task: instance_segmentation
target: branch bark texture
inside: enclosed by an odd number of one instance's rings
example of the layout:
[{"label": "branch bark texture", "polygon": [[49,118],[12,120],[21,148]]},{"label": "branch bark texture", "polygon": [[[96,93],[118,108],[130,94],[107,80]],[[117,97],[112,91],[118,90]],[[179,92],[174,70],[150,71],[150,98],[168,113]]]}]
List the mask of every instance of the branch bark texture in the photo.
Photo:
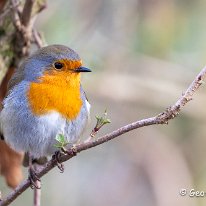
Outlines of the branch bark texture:
[{"label": "branch bark texture", "polygon": [[[87,150],[91,148],[99,145],[109,141],[120,136],[121,135],[136,129],[143,127],[152,125],[167,124],[169,120],[174,119],[179,113],[182,108],[190,101],[191,101],[194,94],[203,83],[206,76],[206,67],[204,67],[189,86],[185,92],[176,102],[176,103],[169,107],[163,112],[155,116],[137,121],[124,126],[95,140],[78,144],[73,146],[72,148],[68,150],[66,155],[63,155],[59,158],[60,162],[64,162],[70,159],[82,151]],[[30,180],[24,180],[17,188],[0,201],[0,206],[4,206],[8,205],[27,189],[29,188],[30,184]],[[41,177],[57,166],[57,161],[51,158],[44,167],[37,171],[37,176]]]}]

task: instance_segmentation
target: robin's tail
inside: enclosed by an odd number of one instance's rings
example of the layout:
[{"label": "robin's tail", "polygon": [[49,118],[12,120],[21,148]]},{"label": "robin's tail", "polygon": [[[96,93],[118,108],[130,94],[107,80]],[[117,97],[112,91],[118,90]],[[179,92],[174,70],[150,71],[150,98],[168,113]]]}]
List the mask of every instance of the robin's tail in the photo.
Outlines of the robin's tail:
[{"label": "robin's tail", "polygon": [[0,140],[0,174],[4,176],[6,180],[8,186],[14,188],[19,184],[23,177],[21,167],[23,158],[23,154],[15,152],[10,148],[8,146],[3,140]]}]

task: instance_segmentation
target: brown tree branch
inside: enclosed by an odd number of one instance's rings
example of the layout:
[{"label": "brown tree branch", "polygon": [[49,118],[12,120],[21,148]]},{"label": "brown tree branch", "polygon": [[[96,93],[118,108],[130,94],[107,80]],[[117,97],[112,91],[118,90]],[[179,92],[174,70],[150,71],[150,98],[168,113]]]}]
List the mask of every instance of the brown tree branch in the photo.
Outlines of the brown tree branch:
[{"label": "brown tree branch", "polygon": [[46,45],[45,44],[45,43],[43,38],[39,32],[37,30],[33,29],[32,33],[33,31],[33,43],[35,43],[36,44],[38,48],[40,48]]},{"label": "brown tree branch", "polygon": [[23,57],[24,58],[29,55],[29,52],[31,44],[32,43],[36,44],[39,48],[40,42],[42,47],[43,46],[40,35],[38,35],[38,42],[37,39],[37,34],[33,32],[34,28],[33,29],[34,24],[37,14],[43,10],[46,6],[46,0],[25,0],[25,4],[24,2],[22,13],[19,8],[19,7],[14,6],[20,1],[18,0],[10,0],[10,2],[12,9],[12,17],[13,25],[15,26],[16,30],[14,41],[14,48],[13,46],[14,54],[14,65],[18,65],[19,61],[21,61]]},{"label": "brown tree branch", "polygon": [[[168,108],[163,112],[153,117],[137,121],[124,126],[118,129],[95,140],[87,142],[85,142],[75,145],[70,149],[68,150],[66,155],[63,155],[59,158],[60,162],[64,162],[70,159],[80,152],[91,148],[104,143],[115,138],[132,130],[146,126],[152,125],[163,124],[168,124],[168,121],[176,117],[179,113],[182,107],[186,105],[191,99],[192,101],[192,97],[197,90],[204,82],[203,80],[205,79],[206,75],[206,67],[204,67],[189,86],[185,93],[179,98],[175,104]],[[4,206],[8,205],[12,202],[30,186],[30,181],[27,179],[22,182],[17,188],[0,201],[0,206]],[[41,177],[47,173],[56,166],[57,166],[57,163],[55,159],[50,159],[44,167],[37,171],[37,176]]]},{"label": "brown tree branch", "polygon": [[26,2],[25,2],[21,17],[22,26],[23,24],[26,28],[29,24],[31,19],[32,13],[32,9],[34,5],[35,0],[26,0]]}]

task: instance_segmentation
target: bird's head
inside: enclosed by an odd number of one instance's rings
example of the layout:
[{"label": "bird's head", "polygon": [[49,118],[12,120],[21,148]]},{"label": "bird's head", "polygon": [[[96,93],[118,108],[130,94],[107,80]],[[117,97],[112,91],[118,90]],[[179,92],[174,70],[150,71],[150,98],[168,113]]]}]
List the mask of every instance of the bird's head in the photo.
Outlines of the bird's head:
[{"label": "bird's head", "polygon": [[91,72],[91,70],[87,68],[82,66],[82,61],[77,53],[71,49],[65,46],[61,45],[51,45],[42,48],[28,58],[22,65],[22,71],[24,72],[24,76],[25,80],[30,81],[38,81],[42,79],[44,77],[49,81],[56,78],[56,80],[61,81],[73,79],[79,80],[81,71],[82,72]]},{"label": "bird's head", "polygon": [[37,115],[45,114],[51,111],[57,111],[61,114],[68,119],[73,119],[78,115],[82,105],[83,99],[82,101],[80,82],[80,72],[91,72],[91,70],[82,66],[82,62],[78,54],[71,49],[65,46],[57,45],[52,45],[43,48],[39,50],[27,59],[22,65],[20,69],[19,74],[23,74],[23,79],[29,83],[27,94],[28,101],[31,109],[34,114]]}]

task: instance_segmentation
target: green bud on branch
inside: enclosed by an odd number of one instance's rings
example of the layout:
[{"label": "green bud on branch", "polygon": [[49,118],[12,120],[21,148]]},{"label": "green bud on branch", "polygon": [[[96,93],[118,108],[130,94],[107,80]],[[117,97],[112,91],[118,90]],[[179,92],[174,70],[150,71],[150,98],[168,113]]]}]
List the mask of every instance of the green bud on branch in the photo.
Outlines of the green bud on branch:
[{"label": "green bud on branch", "polygon": [[105,125],[112,122],[111,121],[111,120],[107,118],[107,112],[106,109],[103,116],[95,116],[97,121],[95,126],[90,135],[92,137],[94,137],[99,130]]},{"label": "green bud on branch", "polygon": [[63,134],[58,134],[55,139],[56,139],[57,143],[53,146],[60,149],[64,151],[65,150],[67,150],[65,148],[69,143],[65,138]]}]

